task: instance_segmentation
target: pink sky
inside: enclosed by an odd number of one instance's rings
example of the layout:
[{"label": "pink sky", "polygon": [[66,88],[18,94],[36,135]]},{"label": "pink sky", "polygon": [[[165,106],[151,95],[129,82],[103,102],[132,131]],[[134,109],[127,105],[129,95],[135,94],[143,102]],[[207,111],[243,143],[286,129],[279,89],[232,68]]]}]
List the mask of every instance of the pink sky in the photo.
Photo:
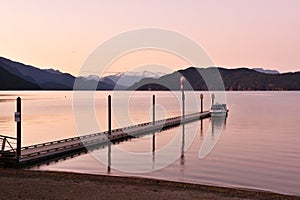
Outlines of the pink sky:
[{"label": "pink sky", "polygon": [[[244,66],[251,68],[260,67],[275,69],[282,72],[291,71],[300,71],[300,0],[292,0],[190,0],[185,1],[157,0],[148,1],[138,0],[112,0],[108,1],[94,0],[28,0],[24,1],[10,0],[0,0],[0,56],[5,57],[42,68],[53,68],[76,75],[82,64],[91,52],[100,44],[111,37],[122,32],[143,27],[158,27],[177,31],[191,38],[204,48],[217,66],[223,66],[227,68],[234,68]],[[130,62],[119,62],[113,68],[117,71],[131,70]],[[163,62],[163,64],[173,65],[173,69],[185,68],[184,63],[180,66],[178,61],[172,63],[172,56],[165,56],[163,60],[171,59],[171,62]],[[139,60],[138,64],[143,65],[149,63],[149,59],[144,61],[138,55]],[[161,63],[153,56],[153,63]]]}]

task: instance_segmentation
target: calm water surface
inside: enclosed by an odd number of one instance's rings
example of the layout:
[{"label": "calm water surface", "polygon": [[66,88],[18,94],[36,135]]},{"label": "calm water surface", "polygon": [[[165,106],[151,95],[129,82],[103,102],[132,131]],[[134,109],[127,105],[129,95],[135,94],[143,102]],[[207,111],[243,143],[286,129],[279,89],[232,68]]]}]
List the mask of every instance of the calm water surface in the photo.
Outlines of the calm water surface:
[{"label": "calm water surface", "polygon": [[[44,170],[67,171],[95,174],[107,174],[119,176],[136,176],[222,186],[248,188],[272,191],[287,194],[300,195],[300,103],[300,92],[226,92],[228,106],[230,110],[228,119],[206,119],[202,121],[202,131],[200,121],[171,129],[156,134],[154,144],[152,135],[134,139],[114,145],[109,153],[107,147],[66,160],[33,167],[34,170]],[[91,124],[88,128],[80,128],[76,127],[73,115],[72,100],[73,92],[0,92],[0,135],[6,135],[15,136],[15,125],[13,115],[15,108],[15,98],[20,95],[23,100],[23,135],[22,146],[75,136],[79,133],[89,133],[107,129],[107,98],[108,92],[96,92],[95,97],[95,115],[97,119],[98,125]],[[136,92],[128,98],[126,92],[112,94],[113,100],[113,128],[121,127],[135,123],[151,121],[151,92]],[[175,162],[160,170],[147,173],[128,173],[114,169],[117,167],[137,165],[143,167],[153,166],[160,161],[157,152],[170,143],[170,141],[176,141],[169,153],[179,155]],[[180,115],[180,94],[165,92],[156,92],[157,110],[157,119]],[[115,148],[121,149],[135,153],[146,153],[143,162],[137,164],[135,160],[118,154]],[[202,146],[210,142],[216,144],[211,152],[203,159],[199,159],[199,152]],[[83,103],[76,108],[82,115],[82,123],[88,123],[93,116],[85,112],[87,105]],[[109,173],[106,166],[98,161],[93,155],[101,155],[111,159],[111,169]],[[191,113],[200,108],[195,102],[187,100],[187,114]],[[209,94],[205,92],[205,110],[209,108]],[[147,154],[153,150],[153,144],[156,152]],[[192,96],[192,94],[187,93],[187,99]],[[221,133],[217,132],[222,129]]]}]

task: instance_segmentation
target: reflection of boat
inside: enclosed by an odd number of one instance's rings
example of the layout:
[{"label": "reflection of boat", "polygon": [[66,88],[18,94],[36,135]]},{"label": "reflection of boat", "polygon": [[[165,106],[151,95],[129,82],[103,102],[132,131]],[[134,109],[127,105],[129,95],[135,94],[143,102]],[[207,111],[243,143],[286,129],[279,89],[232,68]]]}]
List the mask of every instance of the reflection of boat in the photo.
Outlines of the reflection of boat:
[{"label": "reflection of boat", "polygon": [[213,116],[225,116],[227,115],[227,111],[226,104],[222,104],[216,103],[217,104],[213,104],[210,111],[212,117]]},{"label": "reflection of boat", "polygon": [[217,117],[213,117],[211,121],[211,127],[208,131],[204,139],[201,147],[199,153],[199,158],[202,159],[206,157],[213,149],[220,137],[224,126],[226,121],[226,116],[221,116]]}]

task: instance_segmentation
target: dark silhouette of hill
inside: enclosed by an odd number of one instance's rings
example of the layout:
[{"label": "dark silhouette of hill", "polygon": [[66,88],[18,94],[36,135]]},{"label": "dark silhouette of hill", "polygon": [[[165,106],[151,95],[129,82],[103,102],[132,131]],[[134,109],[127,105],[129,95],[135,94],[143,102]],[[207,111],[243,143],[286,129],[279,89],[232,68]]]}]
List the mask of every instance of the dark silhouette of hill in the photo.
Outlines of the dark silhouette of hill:
[{"label": "dark silhouette of hill", "polygon": [[[199,68],[191,67],[184,70],[180,70],[168,75],[163,76],[158,79],[146,78],[148,79],[143,79],[128,89],[133,90],[180,90],[180,86],[179,81],[181,76],[184,76],[186,79],[185,90],[208,90],[208,84],[210,87],[210,89],[217,90],[244,90],[300,90],[300,72],[291,73],[275,74],[270,74],[258,72],[254,70],[246,68],[231,69],[217,68],[220,73],[220,77],[214,73],[215,68]],[[224,87],[215,84],[214,80],[222,78],[224,85]],[[201,75],[201,74],[210,77],[206,84]]]},{"label": "dark silhouette of hill", "polygon": [[[8,72],[12,75],[19,80],[23,80],[27,83],[31,83],[33,85],[37,85],[36,89],[47,90],[72,90],[76,79],[78,88],[75,89],[86,90],[90,90],[94,89],[101,90],[113,90],[116,85],[102,81],[89,80],[83,77],[77,77],[77,78],[72,75],[67,73],[63,73],[57,70],[49,69],[44,70],[28,65],[17,62],[1,57],[0,58],[0,68]],[[20,84],[18,89],[16,84],[12,80],[10,84],[14,84],[15,90],[25,88]],[[125,88],[119,85],[118,88]]]},{"label": "dark silhouette of hill", "polygon": [[[300,90],[300,72],[278,74],[276,73],[270,74],[247,68],[229,69],[212,67],[208,68],[200,68],[190,67],[186,69],[177,71],[171,74],[165,75],[157,79],[153,78],[144,78],[127,89],[132,90],[149,90],[150,88],[153,90],[180,90],[180,86],[179,81],[182,76],[186,77],[185,90],[237,90]],[[67,73],[63,73],[57,70],[51,69],[44,70],[0,57],[0,68],[1,70],[0,89],[4,90],[73,90],[74,83],[76,82],[77,90],[125,90],[127,87],[121,85],[117,85],[116,81],[112,81],[104,78],[99,81],[83,77],[75,77],[72,75]],[[202,75],[204,75],[206,81],[203,79]],[[217,82],[225,83],[223,84],[217,84]],[[214,73],[218,70],[219,74]]]},{"label": "dark silhouette of hill", "polygon": [[6,70],[0,67],[0,90],[37,90],[41,88],[38,85],[23,79],[10,73]]}]

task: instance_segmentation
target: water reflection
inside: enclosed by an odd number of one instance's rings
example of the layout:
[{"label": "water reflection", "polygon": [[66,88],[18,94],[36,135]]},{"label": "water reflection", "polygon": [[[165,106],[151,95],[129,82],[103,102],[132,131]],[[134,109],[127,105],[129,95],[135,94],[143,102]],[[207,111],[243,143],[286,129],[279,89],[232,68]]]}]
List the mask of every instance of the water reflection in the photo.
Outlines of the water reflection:
[{"label": "water reflection", "polygon": [[[198,136],[192,146],[185,153],[184,174],[180,174],[180,157],[177,162],[161,170],[146,174],[145,177],[188,182],[235,187],[239,186],[264,190],[268,190],[299,195],[300,179],[300,142],[299,138],[300,129],[299,120],[300,106],[299,102],[300,92],[229,92],[227,96],[230,108],[230,115],[224,121],[222,136],[209,159],[198,160],[199,149],[206,138],[207,132],[212,141],[212,123],[214,123],[214,139],[217,139],[218,121],[222,119],[203,121],[203,129],[199,128]],[[56,121],[46,124],[41,120],[28,120],[25,128],[27,132],[28,144],[34,144],[38,142],[49,141],[73,136],[65,134],[73,132],[73,128],[66,129],[60,131],[62,121],[66,126],[69,121],[56,117]],[[48,166],[40,166],[41,170],[69,171],[85,173],[106,174],[108,169],[87,154],[73,159]],[[152,162],[159,163],[158,152],[162,144],[166,144],[173,135],[172,129],[163,134],[155,134],[155,151],[148,159],[150,167]],[[141,149],[151,151],[153,134],[148,139],[136,139],[121,146],[132,150]],[[127,163],[131,161],[114,154],[112,145],[111,174],[129,176],[144,176],[140,174],[129,174],[112,169],[118,162]],[[168,115],[173,116],[181,115],[177,110],[178,105],[169,100],[169,94],[161,93],[161,100],[168,109]],[[50,115],[58,116],[64,112],[67,119],[72,119],[69,109],[57,109],[56,103],[49,102],[51,108]],[[9,104],[4,102],[0,104],[1,115],[7,113],[11,118],[12,130],[14,130],[13,113],[15,109],[15,103],[11,107],[11,111],[7,112]],[[149,121],[148,115],[143,112],[142,106],[136,108],[132,115],[135,120]],[[34,112],[34,116],[39,116],[43,112],[50,113],[47,109],[40,110],[41,104],[36,107],[37,101],[28,106],[28,112]],[[181,147],[181,130],[179,130],[178,144],[174,148],[180,156]],[[99,97],[97,101],[99,114],[105,112],[101,102],[107,103]],[[189,126],[185,124],[185,146],[187,146],[189,135]],[[49,134],[32,134],[46,131],[40,127],[48,127]],[[106,126],[106,120],[99,115],[99,120]],[[107,147],[100,151],[107,156]],[[193,126],[200,126],[201,121],[193,124]],[[31,140],[38,135],[39,141]],[[52,112],[54,106],[57,113]],[[209,103],[204,107],[210,107]],[[140,96],[145,96],[142,92]]]},{"label": "water reflection", "polygon": [[0,99],[0,103],[3,102],[11,102],[16,100],[14,99]]},{"label": "water reflection", "polygon": [[185,160],[184,156],[185,140],[185,126],[186,125],[182,124],[182,138],[181,151],[181,155],[180,160],[181,170],[180,170],[182,174],[184,171],[184,166]]},{"label": "water reflection", "polygon": [[200,122],[200,129],[201,139],[203,139],[203,119],[201,119]]},{"label": "water reflection", "polygon": [[107,169],[108,175],[110,173],[111,169],[111,143],[109,143],[108,146],[108,164]]},{"label": "water reflection", "polygon": [[155,156],[155,134],[156,134],[154,131],[152,138],[152,163],[153,163],[152,167],[154,170]]},{"label": "water reflection", "polygon": [[[205,136],[205,137],[199,152],[199,158],[202,159],[206,157],[212,150],[216,144],[222,132],[222,130],[226,122],[226,116],[214,116],[216,117],[211,117],[211,123],[210,128]],[[202,132],[201,135],[202,137]]]},{"label": "water reflection", "polygon": [[[222,130],[226,122],[226,117],[212,117],[210,120],[210,127],[205,135],[203,133],[203,118],[200,122],[200,130],[201,138],[205,137],[200,150],[199,157],[205,157],[213,148],[217,142],[220,136]],[[76,157],[80,155],[88,153],[96,150],[103,149],[107,149],[107,173],[109,174],[111,173],[112,163],[112,145],[118,144],[122,142],[127,142],[132,139],[124,139],[124,140],[113,143],[104,144],[100,146],[96,146],[93,148],[89,148],[88,150],[84,149],[82,151],[71,154],[58,158],[60,159],[55,159],[42,163],[37,164],[37,168],[42,165],[46,164],[48,165],[52,162],[64,161],[65,160]],[[185,163],[185,143],[186,137],[185,133],[186,125],[182,123],[181,128],[181,144],[179,145],[180,149],[180,155],[179,159],[180,169],[181,173],[184,173]],[[156,136],[157,132],[152,133],[144,134],[144,136],[149,134],[151,138],[150,140],[152,145],[152,166],[154,167],[155,163],[156,141]],[[149,164],[151,163],[150,160]]]}]

